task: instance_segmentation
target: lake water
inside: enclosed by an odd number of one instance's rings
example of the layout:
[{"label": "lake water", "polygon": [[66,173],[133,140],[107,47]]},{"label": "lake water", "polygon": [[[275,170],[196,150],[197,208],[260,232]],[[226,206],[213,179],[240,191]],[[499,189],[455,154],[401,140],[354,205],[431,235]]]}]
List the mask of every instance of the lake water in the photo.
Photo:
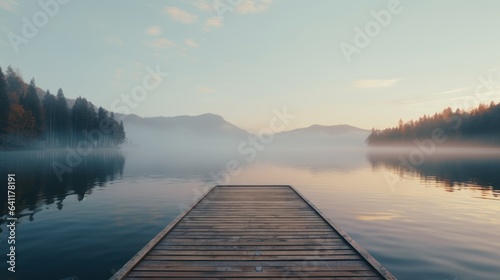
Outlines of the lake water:
[{"label": "lake water", "polygon": [[[7,172],[16,172],[16,203],[18,220],[16,230],[16,273],[7,272],[7,191],[4,187],[0,194],[1,224],[0,241],[0,279],[59,279],[74,275],[81,279],[107,279],[196,198],[217,180],[230,184],[282,184],[293,185],[339,226],[343,229],[399,279],[437,279],[441,280],[500,279],[500,156],[497,151],[475,151],[457,156],[455,151],[430,156],[409,169],[401,160],[402,152],[397,152],[390,156],[385,152],[376,154],[354,149],[264,150],[252,160],[230,153],[205,153],[189,159],[180,152],[175,155],[165,152],[147,152],[138,148],[121,151],[103,151],[87,156],[59,180],[50,166],[55,162],[68,163],[65,152],[0,152],[0,167],[3,184],[7,185]],[[228,174],[226,165],[232,159],[240,165],[239,171]]]}]

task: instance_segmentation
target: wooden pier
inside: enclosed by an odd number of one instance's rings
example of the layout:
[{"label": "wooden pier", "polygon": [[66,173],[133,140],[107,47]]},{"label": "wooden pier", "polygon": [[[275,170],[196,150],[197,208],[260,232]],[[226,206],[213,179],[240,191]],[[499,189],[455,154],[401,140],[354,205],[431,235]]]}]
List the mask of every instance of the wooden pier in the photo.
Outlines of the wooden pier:
[{"label": "wooden pier", "polygon": [[173,221],[116,273],[109,279],[260,279],[357,279],[397,279],[372,257],[343,231],[337,227],[294,188],[289,186],[216,186]]}]

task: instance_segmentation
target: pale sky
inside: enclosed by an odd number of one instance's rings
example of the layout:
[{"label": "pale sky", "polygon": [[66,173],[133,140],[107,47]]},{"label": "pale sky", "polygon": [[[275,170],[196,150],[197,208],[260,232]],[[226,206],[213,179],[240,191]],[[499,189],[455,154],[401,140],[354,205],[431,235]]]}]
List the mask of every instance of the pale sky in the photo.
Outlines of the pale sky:
[{"label": "pale sky", "polygon": [[[275,108],[287,107],[289,113],[297,115],[287,129],[319,124],[327,125],[348,124],[368,129],[394,126],[400,118],[407,120],[440,111],[446,107],[464,107],[464,100],[487,88],[481,88],[481,77],[491,80],[490,94],[483,94],[481,102],[500,101],[500,1],[432,1],[386,0],[376,1],[242,0],[238,0],[144,1],[98,1],[54,0],[28,1],[0,0],[0,65],[4,70],[9,64],[19,69],[26,80],[35,77],[38,86],[55,93],[60,86],[68,98],[85,97],[97,105],[110,109],[123,108],[123,96],[132,96],[133,88],[140,87],[148,73],[146,67],[169,73],[156,88],[148,91],[144,99],[127,106],[130,112],[145,117],[158,116],[193,115],[214,113],[249,131],[256,131],[267,126]],[[341,48],[342,44],[357,48],[347,59]],[[370,42],[362,42],[362,36],[368,36]],[[38,3],[49,3],[47,9]]]}]

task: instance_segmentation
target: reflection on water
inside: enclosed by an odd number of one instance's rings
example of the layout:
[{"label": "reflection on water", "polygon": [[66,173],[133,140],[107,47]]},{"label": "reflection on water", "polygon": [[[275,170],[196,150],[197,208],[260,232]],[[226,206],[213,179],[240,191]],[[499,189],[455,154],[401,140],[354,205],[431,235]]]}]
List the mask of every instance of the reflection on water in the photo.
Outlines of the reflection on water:
[{"label": "reflection on water", "polygon": [[410,151],[382,151],[372,150],[367,153],[367,157],[372,166],[377,169],[384,167],[392,170],[402,177],[407,176],[419,176],[425,181],[432,181],[439,182],[438,186],[444,187],[447,191],[451,192],[465,188],[471,188],[483,191],[483,197],[500,197],[500,178],[499,174],[500,166],[500,158],[497,150],[492,151],[485,149],[472,154],[462,150],[451,150],[439,151],[424,157],[419,161],[410,162]]},{"label": "reflection on water", "polygon": [[[67,162],[67,153],[55,152],[0,152],[0,166],[2,174],[15,171],[17,182],[17,208],[18,271],[15,275],[6,273],[6,257],[0,246],[0,279],[59,279],[73,275],[81,279],[107,279],[129,259],[200,194],[200,186],[217,184],[213,175],[227,170],[228,161],[238,161],[240,169],[226,178],[228,184],[286,184],[293,185],[400,279],[494,279],[500,272],[497,261],[500,257],[500,205],[498,199],[500,180],[494,173],[500,168],[500,155],[477,157],[478,153],[459,157],[451,154],[425,158],[425,162],[409,170],[397,160],[402,153],[367,153],[362,149],[316,149],[302,150],[265,148],[251,161],[235,152],[212,152],[191,154],[183,152],[145,151],[141,149],[100,151],[86,157],[59,181],[51,166],[54,161]],[[386,179],[387,173],[400,177],[397,188],[390,188]],[[6,217],[6,192],[0,193],[1,216]],[[1,224],[0,241],[6,241],[6,224]]]},{"label": "reflection on water", "polygon": [[[112,181],[118,176],[122,176],[125,162],[125,158],[119,150],[99,150],[81,158],[81,163],[69,157],[66,151],[37,151],[15,152],[5,152],[1,153],[0,174],[16,173],[16,185],[21,189],[16,192],[16,209],[18,219],[27,215],[31,222],[34,218],[34,214],[41,210],[43,205],[56,204],[59,210],[63,209],[65,198],[70,195],[76,195],[79,201],[84,199],[85,195],[91,193],[94,187],[102,186],[108,181]],[[5,217],[7,210],[7,192],[0,192],[0,216]],[[58,170],[61,176],[59,178],[53,166],[63,166]],[[0,223],[5,223],[4,218]]]},{"label": "reflection on water", "polygon": [[399,215],[391,213],[368,213],[370,214],[361,215],[357,216],[357,219],[360,220],[365,221],[384,220],[392,220],[392,219],[400,217]]}]

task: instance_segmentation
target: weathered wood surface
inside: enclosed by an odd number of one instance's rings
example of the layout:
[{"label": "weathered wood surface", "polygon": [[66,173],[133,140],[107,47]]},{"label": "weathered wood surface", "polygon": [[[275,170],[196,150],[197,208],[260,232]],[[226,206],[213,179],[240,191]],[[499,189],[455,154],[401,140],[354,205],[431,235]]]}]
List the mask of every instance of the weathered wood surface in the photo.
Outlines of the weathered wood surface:
[{"label": "weathered wood surface", "polygon": [[396,279],[372,257],[343,231],[337,227],[304,197],[291,186],[216,186],[171,223],[154,238],[110,279],[285,279],[371,279]]}]

